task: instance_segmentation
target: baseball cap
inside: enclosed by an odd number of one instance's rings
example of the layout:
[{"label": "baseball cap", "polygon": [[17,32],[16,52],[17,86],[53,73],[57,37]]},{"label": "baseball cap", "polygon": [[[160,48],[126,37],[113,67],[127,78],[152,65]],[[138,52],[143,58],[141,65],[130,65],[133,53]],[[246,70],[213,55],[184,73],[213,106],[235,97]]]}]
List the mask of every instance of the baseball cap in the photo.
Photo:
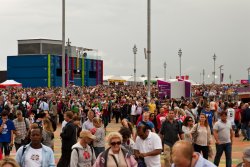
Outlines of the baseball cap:
[{"label": "baseball cap", "polygon": [[148,107],[144,107],[143,110],[144,111],[149,111],[149,108]]},{"label": "baseball cap", "polygon": [[96,136],[92,135],[92,133],[91,132],[87,130],[84,130],[80,132],[80,136],[78,137],[83,138],[87,137],[94,140],[96,139]]}]

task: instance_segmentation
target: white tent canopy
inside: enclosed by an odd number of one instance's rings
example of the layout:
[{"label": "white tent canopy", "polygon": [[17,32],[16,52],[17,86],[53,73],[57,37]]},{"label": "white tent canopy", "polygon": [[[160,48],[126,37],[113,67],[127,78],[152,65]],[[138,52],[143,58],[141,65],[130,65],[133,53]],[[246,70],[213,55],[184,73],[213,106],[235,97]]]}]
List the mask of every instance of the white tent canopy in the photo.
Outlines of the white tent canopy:
[{"label": "white tent canopy", "polygon": [[0,88],[13,87],[22,87],[22,84],[13,80],[7,80],[1,83],[0,84]]},{"label": "white tent canopy", "polygon": [[[136,82],[144,82],[143,78],[142,80],[141,78],[142,77],[136,77]],[[126,81],[130,81],[133,82],[134,81],[134,77],[133,76],[131,77]]]},{"label": "white tent canopy", "polygon": [[123,82],[127,81],[125,79],[119,76],[113,76],[109,78],[108,81],[112,81],[116,82],[120,81]]}]

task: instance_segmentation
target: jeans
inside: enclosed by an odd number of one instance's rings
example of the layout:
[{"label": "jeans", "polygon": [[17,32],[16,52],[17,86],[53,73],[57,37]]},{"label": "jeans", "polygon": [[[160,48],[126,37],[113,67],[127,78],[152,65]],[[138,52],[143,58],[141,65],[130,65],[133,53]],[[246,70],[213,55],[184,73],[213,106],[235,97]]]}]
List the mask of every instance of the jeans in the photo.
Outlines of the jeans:
[{"label": "jeans", "polygon": [[236,125],[235,130],[235,137],[238,137],[239,135],[239,131],[241,127],[241,123],[237,120],[235,120],[235,127]]},{"label": "jeans", "polygon": [[209,124],[210,129],[211,133],[212,136],[213,134],[213,124]]},{"label": "jeans", "polygon": [[104,128],[106,128],[109,122],[109,116],[103,116],[102,118],[103,120]]},{"label": "jeans", "polygon": [[250,128],[249,123],[245,123],[247,122],[243,123],[242,128],[242,133],[245,138],[250,139]]},{"label": "jeans", "polygon": [[5,142],[0,142],[0,147],[2,152],[2,154],[4,149],[4,154],[5,156],[9,156],[10,154],[10,150],[11,152],[9,145],[11,143]]},{"label": "jeans", "polygon": [[248,122],[246,126],[246,131],[248,140],[250,140],[250,127]]},{"label": "jeans", "polygon": [[195,144],[194,143],[194,148],[195,152],[200,152],[198,153],[202,152],[203,157],[206,159],[208,159],[208,153],[209,151],[208,146],[202,146]]},{"label": "jeans", "polygon": [[214,160],[214,164],[217,166],[219,166],[221,156],[222,156],[224,150],[226,158],[226,167],[231,167],[232,165],[232,145],[231,143],[227,143],[225,144],[216,144],[216,154]]}]

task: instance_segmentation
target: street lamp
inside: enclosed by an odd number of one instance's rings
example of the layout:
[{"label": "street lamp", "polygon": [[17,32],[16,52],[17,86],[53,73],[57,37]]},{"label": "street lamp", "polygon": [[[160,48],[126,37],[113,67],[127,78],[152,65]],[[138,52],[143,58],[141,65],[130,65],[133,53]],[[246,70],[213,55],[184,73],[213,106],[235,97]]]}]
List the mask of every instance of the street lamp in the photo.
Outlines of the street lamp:
[{"label": "street lamp", "polygon": [[203,74],[202,72],[203,78],[203,86],[205,83],[205,79],[204,81],[205,73],[205,69],[203,69]]},{"label": "street lamp", "polygon": [[221,65],[219,66],[220,72],[220,85],[223,79],[222,76],[222,73],[221,73],[223,69],[222,70],[223,65]]},{"label": "street lamp", "polygon": [[250,85],[250,67],[247,69],[248,73],[248,77],[246,78],[248,78],[248,82]]},{"label": "street lamp", "polygon": [[137,48],[135,44],[133,48],[134,58],[134,85],[136,85],[136,58]]},{"label": "street lamp", "polygon": [[179,49],[178,53],[180,60],[180,70],[179,79],[181,79],[181,61],[182,51],[183,50]]},{"label": "street lamp", "polygon": [[68,37],[68,42],[66,42],[67,46],[67,66],[66,77],[67,75],[66,80],[66,87],[68,87],[69,83],[69,79],[70,81],[69,77],[70,71],[69,65],[71,54],[71,43]]},{"label": "street lamp", "polygon": [[167,63],[165,61],[163,65],[164,67],[164,81],[166,81],[166,71]]},{"label": "street lamp", "polygon": [[151,0],[148,0],[147,3],[147,8],[148,6],[147,11],[147,73],[148,79],[147,83],[148,89],[147,99],[148,103],[150,103],[151,95],[150,91],[151,91],[150,85],[151,81]]},{"label": "street lamp", "polygon": [[214,77],[214,85],[215,83],[215,67],[216,55],[214,53],[213,57],[214,63],[214,73],[213,71]]},{"label": "street lamp", "polygon": [[232,75],[230,74],[229,76],[230,84],[232,84],[231,79],[232,81]]},{"label": "street lamp", "polygon": [[202,73],[200,73],[200,84],[203,82],[201,81],[202,79]]},{"label": "street lamp", "polygon": [[65,95],[65,0],[62,0],[62,96],[64,99]]}]

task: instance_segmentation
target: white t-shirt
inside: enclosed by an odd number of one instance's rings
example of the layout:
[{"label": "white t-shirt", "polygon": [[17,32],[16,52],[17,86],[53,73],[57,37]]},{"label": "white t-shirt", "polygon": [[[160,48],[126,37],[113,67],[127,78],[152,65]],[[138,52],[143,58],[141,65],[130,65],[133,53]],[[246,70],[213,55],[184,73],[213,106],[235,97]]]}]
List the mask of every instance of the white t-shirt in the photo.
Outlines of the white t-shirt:
[{"label": "white t-shirt", "polygon": [[34,149],[31,147],[30,147],[25,156],[25,167],[42,167],[42,148],[38,149]]},{"label": "white t-shirt", "polygon": [[62,123],[61,132],[66,125],[67,123],[68,122],[64,120]]},{"label": "white t-shirt", "polygon": [[232,108],[228,108],[227,111],[228,112],[227,116],[227,120],[229,120],[233,126],[234,125],[236,124],[234,122],[235,118],[235,110]]},{"label": "white t-shirt", "polygon": [[136,105],[133,104],[131,108],[131,115],[136,115]]},{"label": "white t-shirt", "polygon": [[[160,138],[156,133],[150,132],[149,133],[148,137],[144,140],[137,136],[134,148],[135,150],[139,150],[140,153],[145,153],[150,152],[157,149],[162,149],[162,143]],[[147,166],[148,167],[161,167],[161,163],[160,154],[159,155],[153,156],[148,156],[144,158],[145,162]]]},{"label": "white t-shirt", "polygon": [[213,129],[218,131],[218,138],[221,144],[231,143],[230,132],[230,131],[232,128],[231,122],[229,121],[225,122],[227,123],[220,121],[222,120],[218,121],[214,124],[214,125]]}]

